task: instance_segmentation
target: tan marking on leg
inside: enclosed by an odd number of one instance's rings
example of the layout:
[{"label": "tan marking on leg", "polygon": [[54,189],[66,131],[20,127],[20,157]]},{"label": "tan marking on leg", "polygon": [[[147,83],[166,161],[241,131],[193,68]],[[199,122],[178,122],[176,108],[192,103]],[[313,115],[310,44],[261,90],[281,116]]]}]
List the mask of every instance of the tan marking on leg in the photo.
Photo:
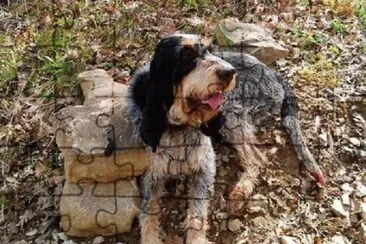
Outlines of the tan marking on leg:
[{"label": "tan marking on leg", "polygon": [[141,235],[141,244],[163,244],[163,243],[160,238],[160,222],[159,220],[160,214],[155,214],[160,212],[160,208],[157,197],[151,200],[149,210],[147,213],[141,213],[144,215],[141,219],[140,217]]}]

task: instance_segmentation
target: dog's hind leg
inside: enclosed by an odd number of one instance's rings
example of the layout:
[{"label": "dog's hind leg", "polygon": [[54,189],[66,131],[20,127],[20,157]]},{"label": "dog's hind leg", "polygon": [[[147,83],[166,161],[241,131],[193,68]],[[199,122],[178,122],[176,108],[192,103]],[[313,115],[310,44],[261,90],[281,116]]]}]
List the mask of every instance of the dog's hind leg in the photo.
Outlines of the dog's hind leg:
[{"label": "dog's hind leg", "polygon": [[163,243],[160,238],[160,220],[159,222],[160,212],[159,199],[163,191],[163,187],[164,181],[162,180],[157,181],[153,179],[150,169],[142,176],[141,189],[142,200],[141,205],[141,212],[139,218],[141,230],[141,244],[161,244]]},{"label": "dog's hind leg", "polygon": [[187,212],[186,226],[187,230],[186,234],[185,243],[190,244],[207,244],[211,243],[206,238],[206,232],[208,228],[207,215],[208,217],[208,206],[210,198],[213,194],[216,169],[215,161],[214,159],[209,162],[205,162],[207,167],[201,171],[197,172],[192,175],[190,180],[188,196],[189,206]]},{"label": "dog's hind leg", "polygon": [[240,145],[232,145],[236,153],[237,153],[239,166],[244,170],[240,177],[233,189],[229,194],[229,202],[228,207],[229,212],[234,213],[243,207],[244,203],[244,200],[249,198],[253,191],[260,171],[261,167],[265,164],[266,160],[265,156],[260,152],[254,143],[250,140],[251,141],[245,141]]},{"label": "dog's hind leg", "polygon": [[266,157],[258,150],[253,128],[245,118],[239,118],[235,116],[227,116],[226,124],[220,131],[224,141],[227,145],[233,149],[238,159],[234,161],[244,171],[240,176],[238,181],[229,194],[228,211],[234,213],[244,205],[244,200],[250,196],[253,190],[262,166],[266,164]]}]

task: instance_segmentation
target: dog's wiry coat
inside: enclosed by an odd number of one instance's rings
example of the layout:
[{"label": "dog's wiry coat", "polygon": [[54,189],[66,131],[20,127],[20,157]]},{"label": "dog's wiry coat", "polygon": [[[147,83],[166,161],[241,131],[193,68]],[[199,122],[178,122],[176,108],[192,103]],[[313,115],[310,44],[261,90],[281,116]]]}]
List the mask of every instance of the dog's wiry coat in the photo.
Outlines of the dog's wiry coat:
[{"label": "dog's wiry coat", "polygon": [[[141,233],[141,243],[148,244],[162,243],[159,219],[159,200],[163,192],[165,181],[169,178],[185,175],[189,176],[188,200],[189,204],[185,224],[187,229],[185,239],[187,243],[209,243],[206,238],[208,201],[213,192],[216,168],[215,161],[215,155],[210,138],[200,131],[201,123],[205,123],[218,114],[218,109],[224,100],[221,93],[232,89],[234,80],[234,68],[227,62],[211,54],[205,49],[198,36],[192,35],[173,35],[161,40],[156,49],[152,62],[136,73],[129,89],[128,113],[131,121],[135,126],[135,131],[142,140],[150,147],[146,148],[149,164],[147,171],[142,175],[141,190],[142,199],[140,219]],[[212,91],[207,87],[213,87]]]},{"label": "dog's wiry coat", "polygon": [[[137,72],[129,89],[131,99],[128,106],[129,116],[135,127],[135,132],[151,148],[147,148],[150,166],[141,181],[142,205],[142,212],[140,216],[141,234],[141,243],[161,243],[159,217],[159,199],[163,191],[165,180],[182,174],[190,176],[189,203],[186,221],[186,243],[208,243],[205,235],[207,228],[207,207],[209,198],[212,194],[215,174],[215,157],[210,138],[215,142],[230,144],[237,154],[243,173],[230,194],[235,209],[243,204],[243,198],[247,198],[253,190],[258,175],[267,158],[256,147],[255,129],[272,116],[281,115],[285,129],[288,133],[298,155],[307,169],[320,183],[324,184],[324,177],[304,141],[298,119],[298,109],[295,97],[288,83],[281,79],[278,75],[252,56],[238,53],[217,53],[213,55],[206,51],[198,36],[193,35],[174,35],[162,40],[158,45],[151,63]],[[230,91],[234,88],[236,82],[236,88],[226,95],[225,103],[221,104],[221,92]],[[235,82],[234,66],[237,74]]]}]

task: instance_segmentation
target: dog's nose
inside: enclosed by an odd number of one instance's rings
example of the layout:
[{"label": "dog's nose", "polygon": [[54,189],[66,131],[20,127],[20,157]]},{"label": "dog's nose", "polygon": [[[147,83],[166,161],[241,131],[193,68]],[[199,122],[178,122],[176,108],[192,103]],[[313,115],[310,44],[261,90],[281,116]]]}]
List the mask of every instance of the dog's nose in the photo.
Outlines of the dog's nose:
[{"label": "dog's nose", "polygon": [[231,68],[218,68],[220,69],[216,69],[218,70],[216,71],[219,78],[221,80],[225,82],[228,82],[232,80],[235,73],[235,69]]}]

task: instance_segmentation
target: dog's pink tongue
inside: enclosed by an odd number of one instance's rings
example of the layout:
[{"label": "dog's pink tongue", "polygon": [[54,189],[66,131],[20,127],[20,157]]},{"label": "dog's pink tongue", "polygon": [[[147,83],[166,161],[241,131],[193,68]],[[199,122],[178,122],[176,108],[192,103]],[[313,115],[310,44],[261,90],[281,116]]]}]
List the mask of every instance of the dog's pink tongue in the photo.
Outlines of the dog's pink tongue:
[{"label": "dog's pink tongue", "polygon": [[224,97],[222,93],[217,93],[216,95],[212,96],[209,98],[205,100],[201,101],[204,105],[205,104],[209,105],[212,109],[216,110],[222,105],[224,101]]}]

